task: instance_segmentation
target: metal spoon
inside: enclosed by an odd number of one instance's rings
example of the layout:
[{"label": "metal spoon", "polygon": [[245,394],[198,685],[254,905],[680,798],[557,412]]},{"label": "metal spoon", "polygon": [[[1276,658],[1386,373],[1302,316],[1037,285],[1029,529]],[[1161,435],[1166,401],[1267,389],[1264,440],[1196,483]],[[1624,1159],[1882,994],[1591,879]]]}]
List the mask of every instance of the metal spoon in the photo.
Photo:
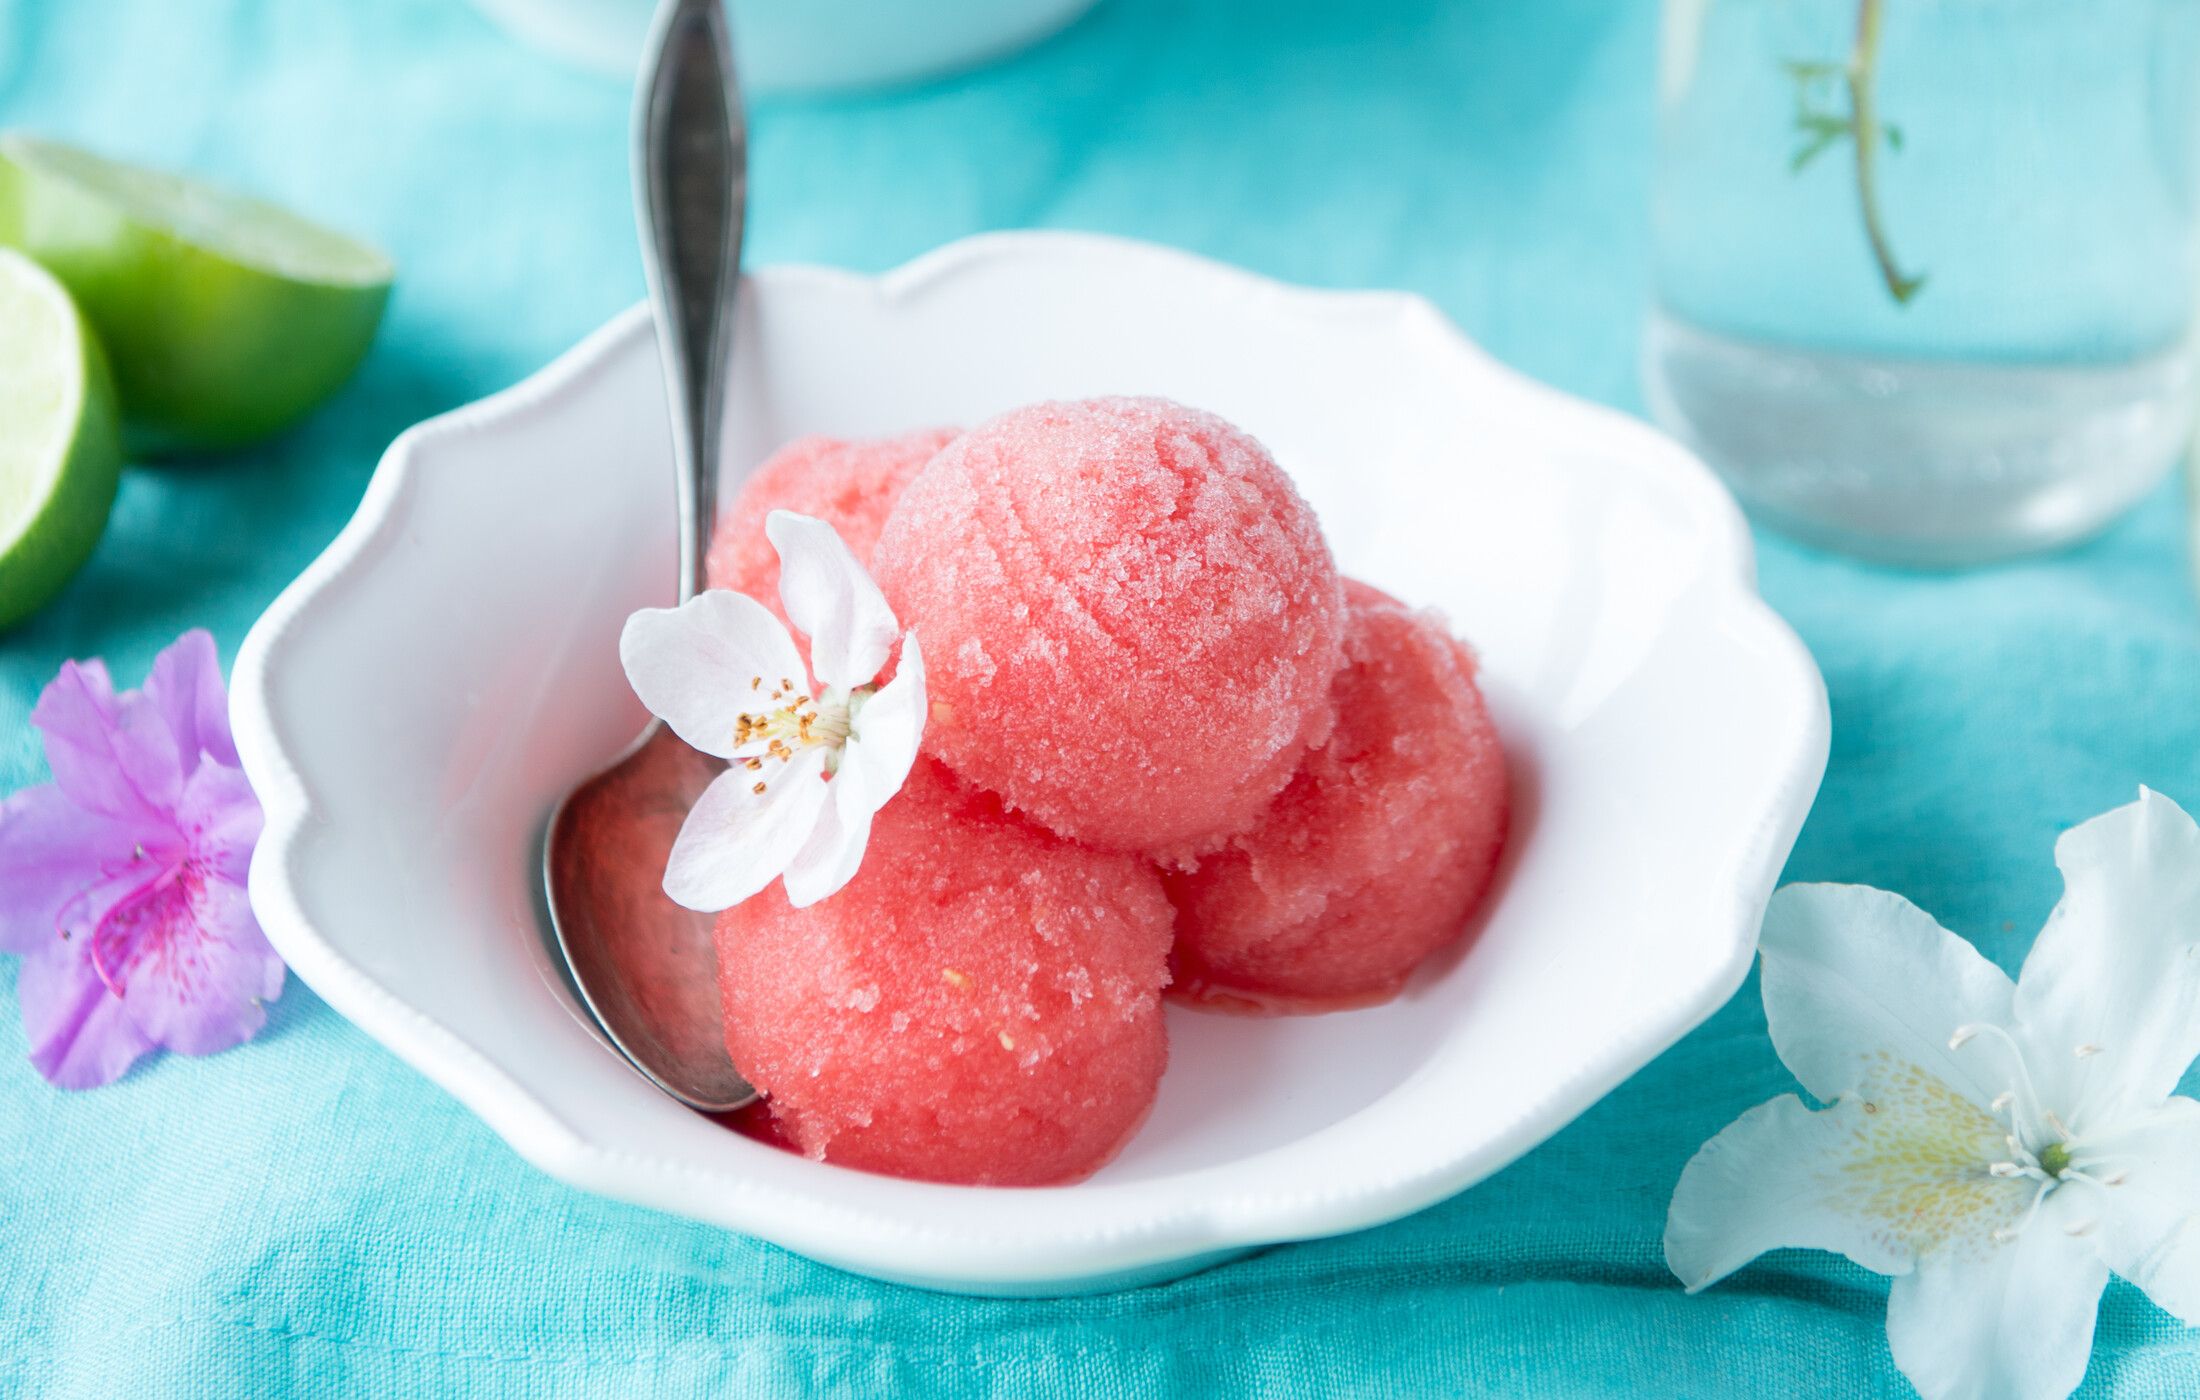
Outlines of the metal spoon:
[{"label": "metal spoon", "polygon": [[[660,888],[667,855],[686,812],[721,766],[654,722],[614,765],[575,788],[550,817],[543,874],[556,940],[583,1000],[607,1036],[646,1077],[676,1099],[705,1111],[728,1111],[756,1099],[725,1050],[711,937],[712,918],[675,905]],[[705,586],[704,561],[715,510],[718,453],[746,194],[746,136],[722,0],[661,0],[645,55],[633,118],[635,191],[650,296],[670,400],[680,528],[680,597],[684,601]]]}]

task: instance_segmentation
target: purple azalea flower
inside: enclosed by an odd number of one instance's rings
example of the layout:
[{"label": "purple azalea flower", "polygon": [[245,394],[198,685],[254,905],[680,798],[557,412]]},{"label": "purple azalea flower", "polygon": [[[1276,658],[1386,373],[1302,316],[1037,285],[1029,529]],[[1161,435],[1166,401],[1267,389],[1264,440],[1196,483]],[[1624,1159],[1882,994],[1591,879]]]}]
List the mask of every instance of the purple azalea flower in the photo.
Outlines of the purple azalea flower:
[{"label": "purple azalea flower", "polygon": [[197,1056],[223,1050],[252,1037],[265,1021],[264,1003],[280,994],[285,970],[250,911],[244,888],[249,859],[263,823],[260,808],[239,766],[228,723],[225,687],[212,637],[194,629],[158,655],[142,691],[117,693],[102,662],[65,663],[33,711],[55,780],[0,800],[0,951],[23,955],[17,987],[34,1067],[57,1086],[80,1089],[110,1082],[156,1046]]}]

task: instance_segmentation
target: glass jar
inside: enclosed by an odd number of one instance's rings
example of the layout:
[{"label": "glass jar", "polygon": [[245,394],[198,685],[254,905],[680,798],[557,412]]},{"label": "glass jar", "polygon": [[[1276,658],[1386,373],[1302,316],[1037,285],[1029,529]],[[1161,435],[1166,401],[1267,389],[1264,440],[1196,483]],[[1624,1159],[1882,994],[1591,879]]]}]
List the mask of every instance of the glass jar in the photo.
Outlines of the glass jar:
[{"label": "glass jar", "polygon": [[2195,202],[2200,150],[2200,4],[2192,0],[1666,0],[1653,221],[1655,296],[1644,345],[1645,393],[1655,418],[1710,460],[1753,513],[1798,537],[1885,561],[1929,566],[1973,563],[2058,545],[2094,531],[2145,494],[2185,450],[2194,428],[2196,267]]}]

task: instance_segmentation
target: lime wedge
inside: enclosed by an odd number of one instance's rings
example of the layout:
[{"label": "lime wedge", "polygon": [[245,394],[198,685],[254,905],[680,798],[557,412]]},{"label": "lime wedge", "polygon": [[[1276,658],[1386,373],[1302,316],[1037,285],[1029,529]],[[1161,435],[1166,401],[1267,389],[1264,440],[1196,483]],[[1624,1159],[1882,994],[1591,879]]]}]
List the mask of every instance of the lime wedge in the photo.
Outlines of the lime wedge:
[{"label": "lime wedge", "polygon": [[107,348],[132,446],[150,452],[234,447],[261,439],[297,421],[342,384],[364,356],[387,302],[393,267],[381,253],[268,204],[161,173],[143,170],[22,134],[0,135],[0,245],[21,249],[66,285]]},{"label": "lime wedge", "polygon": [[51,599],[88,558],[103,531],[116,493],[122,457],[114,391],[100,346],[60,283],[27,258],[0,248],[0,629],[14,625]]}]

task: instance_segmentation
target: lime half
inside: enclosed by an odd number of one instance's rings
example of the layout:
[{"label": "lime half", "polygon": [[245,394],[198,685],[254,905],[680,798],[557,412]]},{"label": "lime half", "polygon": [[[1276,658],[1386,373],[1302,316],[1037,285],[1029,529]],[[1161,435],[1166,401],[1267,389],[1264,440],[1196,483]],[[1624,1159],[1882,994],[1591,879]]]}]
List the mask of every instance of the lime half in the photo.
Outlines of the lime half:
[{"label": "lime half", "polygon": [[343,383],[364,356],[387,302],[393,267],[379,252],[264,202],[19,134],[0,135],[0,245],[18,248],[50,270],[69,290],[107,348],[131,445],[152,452],[233,447],[261,439],[297,421]]},{"label": "lime half", "polygon": [[116,494],[122,456],[114,392],[100,346],[60,283],[28,259],[0,248],[0,629],[14,625],[51,599],[88,558],[103,531]]}]

